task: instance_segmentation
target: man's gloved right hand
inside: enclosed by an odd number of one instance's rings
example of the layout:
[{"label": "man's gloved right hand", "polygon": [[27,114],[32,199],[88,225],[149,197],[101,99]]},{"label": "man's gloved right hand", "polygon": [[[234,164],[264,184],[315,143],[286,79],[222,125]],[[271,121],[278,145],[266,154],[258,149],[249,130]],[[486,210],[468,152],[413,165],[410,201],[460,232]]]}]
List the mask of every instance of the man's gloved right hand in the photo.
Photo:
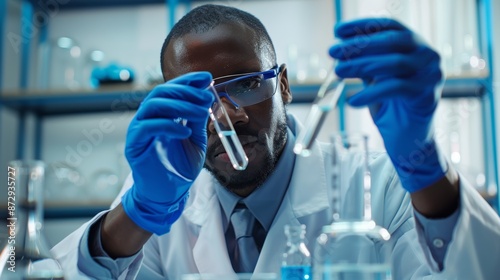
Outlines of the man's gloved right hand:
[{"label": "man's gloved right hand", "polygon": [[441,96],[440,88],[442,75],[439,55],[420,39],[416,34],[400,23],[392,19],[371,18],[342,22],[336,26],[335,35],[343,41],[330,48],[330,55],[339,60],[336,70],[337,75],[342,78],[362,78],[365,82],[365,89],[348,98],[347,102],[354,107],[368,106],[373,119],[383,139],[388,154],[392,161],[404,188],[412,194],[434,184],[444,177],[449,167],[439,151],[436,143],[432,126],[432,119]]},{"label": "man's gloved right hand", "polygon": [[207,72],[197,72],[184,75],[154,88],[144,100],[130,124],[127,132],[125,154],[131,168],[134,184],[122,197],[122,204],[125,212],[138,226],[150,232],[160,235],[169,232],[171,226],[180,216],[184,208],[190,186],[203,167],[207,145],[207,132],[208,110],[213,102],[213,94],[206,89],[212,81],[212,75]]}]

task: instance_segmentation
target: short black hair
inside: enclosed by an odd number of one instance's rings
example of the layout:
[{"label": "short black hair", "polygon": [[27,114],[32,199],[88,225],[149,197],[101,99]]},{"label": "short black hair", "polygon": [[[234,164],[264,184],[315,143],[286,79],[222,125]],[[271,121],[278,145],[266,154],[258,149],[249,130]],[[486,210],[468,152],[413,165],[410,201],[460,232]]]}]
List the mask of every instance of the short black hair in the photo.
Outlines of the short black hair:
[{"label": "short black hair", "polygon": [[262,45],[269,49],[270,58],[276,65],[276,54],[274,46],[270,37],[266,29],[259,19],[249,13],[236,8],[227,6],[210,4],[206,4],[198,7],[192,10],[180,19],[173,27],[164,41],[161,51],[160,60],[162,73],[165,73],[164,54],[169,43],[172,40],[193,32],[198,33],[202,33],[211,30],[221,24],[226,23],[241,23],[253,29],[261,41]]}]

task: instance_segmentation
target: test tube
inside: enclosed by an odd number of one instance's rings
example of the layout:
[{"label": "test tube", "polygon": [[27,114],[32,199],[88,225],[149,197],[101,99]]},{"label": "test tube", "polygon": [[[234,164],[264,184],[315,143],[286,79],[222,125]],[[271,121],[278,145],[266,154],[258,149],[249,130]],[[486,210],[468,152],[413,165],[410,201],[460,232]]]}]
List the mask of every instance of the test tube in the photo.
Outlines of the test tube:
[{"label": "test tube", "polygon": [[245,170],[248,164],[248,159],[236,133],[232,125],[232,123],[219,96],[212,83],[208,88],[215,96],[215,104],[209,109],[210,117],[214,124],[215,129],[222,143],[234,169],[237,170]]},{"label": "test tube", "polygon": [[306,157],[312,154],[310,150],[314,142],[329,111],[337,106],[338,101],[344,89],[344,81],[336,77],[333,66],[320,88],[306,120],[304,127],[299,134],[295,143],[294,152],[299,155]]}]

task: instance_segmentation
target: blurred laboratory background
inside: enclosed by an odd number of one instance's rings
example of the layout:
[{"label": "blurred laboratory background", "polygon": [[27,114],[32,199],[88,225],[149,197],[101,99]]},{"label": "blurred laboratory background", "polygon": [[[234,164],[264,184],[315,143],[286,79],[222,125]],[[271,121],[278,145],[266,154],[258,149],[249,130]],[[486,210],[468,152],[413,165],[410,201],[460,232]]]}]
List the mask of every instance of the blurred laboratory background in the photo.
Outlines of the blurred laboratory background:
[{"label": "blurred laboratory background", "polygon": [[[391,17],[401,21],[414,30],[440,53],[446,77],[443,87],[443,96],[435,120],[436,136],[442,150],[449,160],[498,212],[498,172],[500,116],[495,109],[500,107],[496,84],[500,79],[500,53],[495,52],[495,44],[500,45],[500,16],[500,1],[482,0],[239,0],[213,1],[179,0],[1,0],[0,5],[0,59],[2,63],[0,70],[0,168],[0,203],[2,211],[6,208],[7,194],[6,187],[8,162],[15,159],[39,159],[45,162],[45,232],[51,246],[99,211],[107,209],[130,171],[124,155],[124,143],[127,126],[143,97],[157,84],[163,82],[160,69],[160,48],[171,26],[190,9],[206,3],[214,3],[238,7],[255,15],[264,23],[274,41],[279,63],[286,63],[294,100],[287,110],[304,120],[320,84],[332,63],[326,51],[334,43],[333,28],[336,21],[365,17]],[[330,114],[318,138],[327,142],[332,131],[342,130],[367,132],[370,136],[370,150],[383,149],[380,137],[366,109],[353,109],[344,104]],[[346,90],[354,92],[362,86],[356,81],[348,81]]]}]

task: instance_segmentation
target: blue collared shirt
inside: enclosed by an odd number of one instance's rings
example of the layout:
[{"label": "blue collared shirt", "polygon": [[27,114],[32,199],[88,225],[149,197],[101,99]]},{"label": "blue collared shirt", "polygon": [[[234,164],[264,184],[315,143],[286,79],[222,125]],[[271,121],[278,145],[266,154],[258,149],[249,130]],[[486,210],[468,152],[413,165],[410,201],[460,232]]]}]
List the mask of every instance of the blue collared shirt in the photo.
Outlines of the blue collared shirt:
[{"label": "blue collared shirt", "polygon": [[280,157],[276,165],[275,169],[264,183],[247,197],[243,198],[231,192],[224,187],[218,186],[215,189],[217,195],[224,213],[224,224],[226,231],[228,224],[229,218],[235,207],[238,202],[244,203],[250,211],[260,223],[267,233],[281,204],[283,198],[289,185],[295,161],[295,155],[293,152],[293,145],[295,138],[292,132],[288,128],[287,133],[287,141]]},{"label": "blue collared shirt", "polygon": [[434,259],[438,264],[439,268],[442,269],[444,261],[448,246],[452,240],[453,231],[458,220],[459,216],[459,212],[460,206],[459,206],[452,215],[445,218],[435,219],[431,219],[427,218],[415,210],[414,212],[416,221],[420,224],[424,232],[425,239],[427,244]]}]

